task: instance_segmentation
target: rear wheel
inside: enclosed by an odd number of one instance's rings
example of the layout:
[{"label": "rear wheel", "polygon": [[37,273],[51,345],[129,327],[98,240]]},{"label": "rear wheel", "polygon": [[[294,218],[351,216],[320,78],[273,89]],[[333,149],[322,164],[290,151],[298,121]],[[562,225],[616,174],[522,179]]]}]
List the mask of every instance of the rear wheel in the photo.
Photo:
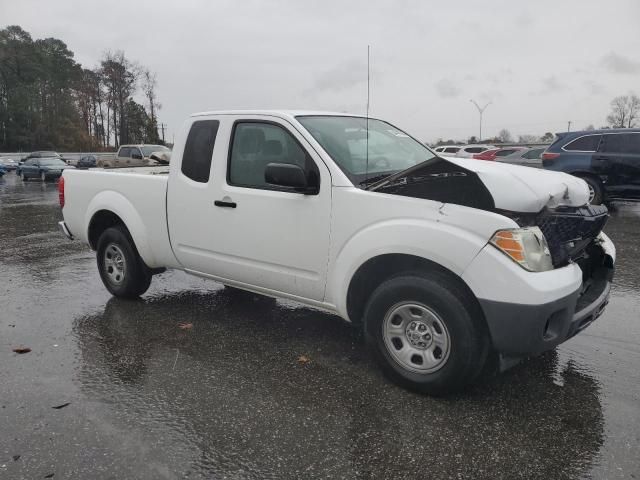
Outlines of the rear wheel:
[{"label": "rear wheel", "polygon": [[589,176],[580,177],[587,183],[589,190],[589,203],[597,205],[601,204],[603,202],[604,194],[604,190],[601,182],[597,179]]},{"label": "rear wheel", "polygon": [[97,248],[97,260],[100,276],[106,288],[115,296],[126,298],[135,298],[146,292],[150,285],[152,276],[150,269],[146,266],[137,251],[128,231],[124,226],[119,225],[105,230],[99,238]]},{"label": "rear wheel", "polygon": [[439,395],[459,390],[471,383],[482,369],[486,359],[490,341],[483,323],[482,315],[475,299],[451,277],[441,273],[419,274],[410,273],[392,278],[379,286],[370,297],[364,316],[367,341],[384,372],[394,382],[411,389],[430,394]]}]

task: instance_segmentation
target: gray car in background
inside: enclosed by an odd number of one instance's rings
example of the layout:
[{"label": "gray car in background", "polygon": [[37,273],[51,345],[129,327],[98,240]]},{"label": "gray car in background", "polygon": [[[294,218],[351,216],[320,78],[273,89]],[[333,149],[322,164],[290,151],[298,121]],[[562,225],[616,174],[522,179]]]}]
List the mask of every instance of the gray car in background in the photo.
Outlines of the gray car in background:
[{"label": "gray car in background", "polygon": [[547,146],[543,146],[539,147],[533,147],[519,150],[509,155],[502,157],[495,157],[496,162],[520,165],[538,168],[542,168],[542,161],[541,157],[543,152],[546,150]]}]

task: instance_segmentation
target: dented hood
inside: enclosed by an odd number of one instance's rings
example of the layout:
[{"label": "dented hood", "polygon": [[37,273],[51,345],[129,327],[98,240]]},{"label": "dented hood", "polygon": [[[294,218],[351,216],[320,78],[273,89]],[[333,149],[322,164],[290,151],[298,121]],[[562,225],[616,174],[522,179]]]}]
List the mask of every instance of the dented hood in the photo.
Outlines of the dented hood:
[{"label": "dented hood", "polygon": [[559,206],[581,206],[588,203],[589,193],[587,185],[582,179],[567,174],[528,167],[471,159],[467,159],[452,157],[442,157],[450,162],[476,174],[489,191],[495,203],[495,208],[517,212],[538,212],[545,207],[552,208]]}]

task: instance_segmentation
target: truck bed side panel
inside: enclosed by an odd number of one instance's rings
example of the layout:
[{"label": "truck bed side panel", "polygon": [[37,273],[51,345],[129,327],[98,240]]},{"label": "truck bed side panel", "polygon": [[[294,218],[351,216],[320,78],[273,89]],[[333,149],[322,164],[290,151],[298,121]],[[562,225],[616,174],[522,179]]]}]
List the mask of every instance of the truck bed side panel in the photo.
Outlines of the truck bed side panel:
[{"label": "truck bed side panel", "polygon": [[65,221],[73,236],[89,244],[88,231],[91,220],[99,210],[107,210],[119,216],[129,230],[140,254],[147,265],[152,268],[167,267],[179,267],[171,248],[168,233],[166,215],[166,201],[167,175],[155,174],[149,171],[143,172],[91,170],[87,171],[65,171],[65,205],[63,212]]}]

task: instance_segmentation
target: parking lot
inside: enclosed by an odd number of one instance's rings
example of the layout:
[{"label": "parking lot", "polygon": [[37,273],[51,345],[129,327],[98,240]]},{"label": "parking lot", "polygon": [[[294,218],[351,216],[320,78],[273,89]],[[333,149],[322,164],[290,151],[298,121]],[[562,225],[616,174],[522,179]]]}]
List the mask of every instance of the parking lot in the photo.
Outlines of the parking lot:
[{"label": "parking lot", "polygon": [[[100,281],[92,251],[77,242],[70,242],[56,230],[61,217],[55,183],[22,182],[11,172],[0,183],[0,478],[142,478],[622,478],[640,478],[640,205],[617,205],[605,229],[618,248],[617,271],[610,306],[594,325],[553,352],[528,361],[458,396],[437,399],[408,392],[386,381],[367,353],[360,335],[338,318],[287,302],[231,293],[218,284],[171,271],[160,275],[140,302],[112,299]],[[29,347],[31,352],[17,355],[12,348]]]}]

